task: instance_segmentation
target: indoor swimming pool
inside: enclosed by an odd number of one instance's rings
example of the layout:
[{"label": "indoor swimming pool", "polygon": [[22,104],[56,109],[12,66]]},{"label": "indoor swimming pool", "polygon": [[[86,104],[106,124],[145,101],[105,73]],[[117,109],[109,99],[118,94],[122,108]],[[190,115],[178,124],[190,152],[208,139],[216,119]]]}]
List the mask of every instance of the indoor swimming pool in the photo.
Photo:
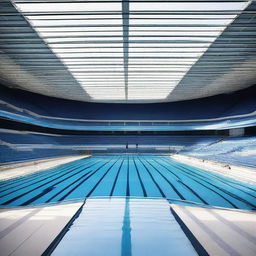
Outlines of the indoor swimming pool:
[{"label": "indoor swimming pool", "polygon": [[47,170],[38,172],[21,177],[0,182],[0,206],[23,206],[40,204],[80,198],[109,197],[129,197],[152,198],[166,198],[172,200],[180,200],[198,203],[213,206],[242,209],[256,209],[256,186],[245,183],[181,163],[172,159],[168,155],[124,154],[117,155],[95,155],[75,161]]}]

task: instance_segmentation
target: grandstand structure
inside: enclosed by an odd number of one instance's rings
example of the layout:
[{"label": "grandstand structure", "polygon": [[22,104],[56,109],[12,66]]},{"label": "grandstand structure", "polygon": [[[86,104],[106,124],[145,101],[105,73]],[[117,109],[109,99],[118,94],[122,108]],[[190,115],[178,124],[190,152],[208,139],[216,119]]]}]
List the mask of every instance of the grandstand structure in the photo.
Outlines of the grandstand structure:
[{"label": "grandstand structure", "polygon": [[251,256],[256,255],[255,216],[256,204],[256,1],[241,0],[11,0],[1,0],[0,5],[0,248],[0,255],[88,255],[92,256],[197,255],[236,255]]}]

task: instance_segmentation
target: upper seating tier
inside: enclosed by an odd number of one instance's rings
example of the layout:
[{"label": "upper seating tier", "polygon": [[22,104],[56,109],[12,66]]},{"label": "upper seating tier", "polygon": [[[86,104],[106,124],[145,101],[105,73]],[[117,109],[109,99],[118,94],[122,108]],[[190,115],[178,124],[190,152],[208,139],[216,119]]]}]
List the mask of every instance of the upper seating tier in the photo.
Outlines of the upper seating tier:
[{"label": "upper seating tier", "polygon": [[58,129],[75,130],[108,130],[127,131],[131,130],[140,131],[165,131],[199,130],[226,129],[242,127],[255,126],[256,100],[256,86],[250,88],[245,90],[228,95],[221,95],[202,99],[168,103],[142,104],[109,104],[80,102],[49,97],[25,91],[11,89],[4,86],[0,86],[0,117],[6,119],[34,125]]}]

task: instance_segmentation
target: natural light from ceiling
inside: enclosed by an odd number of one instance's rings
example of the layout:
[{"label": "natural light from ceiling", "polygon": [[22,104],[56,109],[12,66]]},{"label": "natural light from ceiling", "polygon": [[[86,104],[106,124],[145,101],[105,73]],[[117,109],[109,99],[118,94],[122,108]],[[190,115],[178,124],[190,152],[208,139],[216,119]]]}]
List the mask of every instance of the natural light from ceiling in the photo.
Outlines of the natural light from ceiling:
[{"label": "natural light from ceiling", "polygon": [[[248,4],[248,2],[196,2],[186,3],[168,2],[163,3],[153,2],[129,2],[129,13],[128,28],[124,28],[124,24],[122,12],[122,2],[104,3],[95,1],[95,3],[83,2],[66,3],[62,2],[56,3],[21,3],[13,1],[16,7],[25,17],[38,34],[67,68],[74,78],[93,100],[97,101],[140,102],[151,100],[159,100],[166,99],[192,67],[226,28]],[[219,11],[227,11],[227,14],[214,14]],[[235,11],[235,13],[228,14],[229,11]],[[125,30],[129,30],[125,37]]]}]

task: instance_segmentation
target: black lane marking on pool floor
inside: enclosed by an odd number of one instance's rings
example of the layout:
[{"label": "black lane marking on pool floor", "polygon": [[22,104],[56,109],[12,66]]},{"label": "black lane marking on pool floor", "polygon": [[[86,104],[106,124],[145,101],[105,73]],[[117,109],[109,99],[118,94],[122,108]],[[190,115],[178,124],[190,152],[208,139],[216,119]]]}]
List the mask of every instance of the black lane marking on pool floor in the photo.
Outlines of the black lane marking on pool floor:
[{"label": "black lane marking on pool floor", "polygon": [[[112,159],[111,160],[104,162],[103,165],[102,165],[95,170],[91,173],[90,174],[90,175],[81,180],[78,184],[63,196],[57,201],[60,201],[65,200],[67,196],[68,196],[73,192],[87,180],[91,177],[98,171],[110,162]],[[85,197],[84,195],[81,197]]]},{"label": "black lane marking on pool floor", "polygon": [[186,199],[178,190],[169,180],[170,179],[165,178],[167,177],[165,176],[154,166],[150,163],[148,162],[150,161],[145,160],[145,162],[147,162],[158,174],[159,172],[159,174],[170,186],[180,198],[182,200],[186,200]]},{"label": "black lane marking on pool floor", "polygon": [[[221,191],[225,194],[229,195],[231,197],[248,205],[253,208],[255,208],[256,206],[256,205],[253,204],[237,195],[229,191],[228,190],[214,184],[214,182],[209,182],[207,177],[203,176],[203,178],[202,179],[202,175],[196,173],[196,175],[193,171],[193,174],[190,169],[184,167],[176,164],[173,164],[176,168],[188,174],[186,175],[188,176],[192,176],[194,177],[190,179],[196,180],[197,179],[201,180],[202,182],[201,182],[197,181],[200,184],[204,186],[205,186],[203,183],[201,183],[204,182],[208,184],[216,189]],[[219,195],[231,204],[236,208],[240,208],[236,206],[235,205],[235,204],[230,201],[230,200],[226,198],[218,192],[215,190],[209,188],[211,187],[206,186],[206,187],[214,192]],[[165,160],[165,162],[167,161],[169,160]]]},{"label": "black lane marking on pool floor", "polygon": [[[9,192],[5,194],[0,194],[0,198],[11,194],[22,189],[26,188],[41,182],[45,180],[47,180],[53,177],[57,176],[57,180],[59,177],[62,177],[68,174],[68,171],[74,172],[76,170],[82,167],[80,162],[79,164],[70,166],[67,166],[56,173],[49,175],[46,174],[42,177],[46,176],[45,178],[41,179],[40,179],[36,181],[32,184],[24,185],[26,186],[16,188],[16,189]],[[31,180],[27,181],[29,182],[22,182],[22,184],[27,183],[31,183]],[[17,187],[17,185],[9,188],[4,191],[11,189],[15,187]],[[58,176],[56,175],[60,175]]]},{"label": "black lane marking on pool floor", "polygon": [[[16,185],[15,184],[23,181],[24,179],[24,183],[30,182],[42,176],[46,176],[52,173],[53,172],[61,172],[66,166],[66,168],[81,164],[82,163],[84,159],[80,159],[71,162],[54,167],[50,169],[45,169],[47,170],[40,171],[19,177],[14,178],[12,179],[1,181],[0,186],[0,193],[4,192],[6,190],[2,190],[2,188],[10,186],[12,184]],[[10,188],[11,187],[7,188],[10,189]],[[89,159],[88,157],[87,159]]]},{"label": "black lane marking on pool floor", "polygon": [[163,198],[166,198],[166,196],[158,183],[157,183],[155,179],[149,170],[144,164],[139,157],[138,159],[144,167],[150,176],[153,182],[158,189]]},{"label": "black lane marking on pool floor", "polygon": [[[32,203],[44,203],[72,199],[76,194],[76,197],[90,197],[95,195],[104,196],[127,196],[134,195],[147,197],[152,196],[165,198],[173,194],[173,199],[189,200],[190,196],[195,199],[193,201],[206,204],[211,204],[206,195],[208,191],[216,195],[215,200],[219,198],[220,204],[236,208],[246,207],[255,208],[253,201],[254,196],[248,189],[245,184],[222,178],[211,173],[207,173],[202,170],[194,168],[189,169],[189,166],[172,160],[165,156],[130,155],[122,154],[124,155],[100,156],[95,156],[79,160],[56,167],[45,171],[39,172],[35,175],[30,175],[15,179],[9,181],[4,181],[4,186],[0,195],[0,201],[2,205],[6,205],[10,204],[14,205],[17,199],[20,205],[28,205]],[[86,191],[80,188],[82,184]],[[102,186],[107,186],[105,191]],[[29,199],[29,193],[33,194]],[[250,186],[251,191],[255,190]],[[4,196],[9,196],[4,200]],[[90,186],[89,191],[87,186]]]},{"label": "black lane marking on pool floor", "polygon": [[86,196],[86,197],[90,197],[90,196],[100,183],[109,172],[112,168],[120,159],[119,157],[105,172],[103,175],[94,186]]},{"label": "black lane marking on pool floor", "polygon": [[181,183],[184,186],[195,196],[201,200],[202,202],[203,203],[208,205],[208,202],[203,199],[197,192],[186,184],[181,180],[181,177],[180,177],[172,171],[170,170],[165,166],[159,163],[154,159],[154,162],[166,169],[167,171],[177,178],[177,182]]},{"label": "black lane marking on pool floor", "polygon": [[[55,186],[62,182],[67,180],[74,176],[75,175],[82,172],[87,169],[94,165],[95,165],[95,163],[90,166],[84,168],[80,166],[76,168],[71,171],[72,174],[67,177],[66,177],[55,183],[50,185],[51,186]],[[49,184],[49,182],[46,182],[42,184],[21,194],[3,203],[3,205],[5,205],[9,204],[26,195],[48,184]],[[21,204],[23,206],[27,205],[31,203],[37,199],[38,199],[38,196],[36,196],[32,198]],[[71,173],[65,173],[64,175],[60,175],[51,180],[50,183],[56,180],[57,180],[62,177],[67,175]],[[41,196],[45,195],[47,193],[42,193]],[[78,169],[80,171],[78,171],[74,173],[73,172]],[[43,180],[45,180],[44,178]],[[49,190],[48,192],[50,192]]]},{"label": "black lane marking on pool floor", "polygon": [[110,196],[113,196],[113,194],[115,187],[116,186],[119,175],[124,162],[124,159],[122,159],[121,165],[119,167],[115,178],[110,192]]},{"label": "black lane marking on pool floor", "polygon": [[[26,177],[28,178],[23,181],[23,179],[21,180],[17,179],[19,180],[16,182],[12,182],[12,180],[10,180],[10,184],[6,184],[9,185],[13,185],[14,183],[14,186],[11,186],[0,191],[0,193],[2,193],[13,188],[17,188],[17,186],[20,186],[16,183],[21,183],[20,185],[22,185],[33,182],[34,180],[38,180],[33,183],[34,184],[49,178],[57,175],[58,174],[65,172],[72,169],[73,168],[78,167],[82,164],[80,163],[75,164],[77,165],[69,165],[62,167],[64,168],[60,167],[57,169],[55,169],[55,168],[49,171],[42,171],[40,177],[39,175],[35,177],[31,178],[31,174]],[[27,185],[19,188],[17,189],[19,190],[32,185],[30,184]],[[6,195],[7,194],[0,194],[1,195],[0,197],[2,197]],[[16,191],[12,191],[9,193],[14,192]],[[55,171],[54,172],[54,173],[51,172]],[[47,178],[42,178],[45,177]],[[38,179],[39,177],[39,181]],[[43,179],[40,179],[41,178]]]},{"label": "black lane marking on pool floor", "polygon": [[[94,164],[87,167],[81,167],[81,169],[77,172],[53,184],[51,187],[54,187],[59,184],[69,179],[70,178],[74,177],[74,176],[83,172],[89,168],[94,166],[96,166],[94,165],[98,163],[94,163]],[[41,197],[52,191],[52,188],[50,191],[49,189],[47,193],[41,193],[40,196],[38,195],[32,198],[21,204],[23,206],[30,204]],[[89,171],[82,175],[84,176],[88,175],[91,171]],[[70,186],[72,184],[69,184],[66,188]],[[44,189],[47,190],[47,189],[48,188]],[[46,203],[48,201],[47,199]]]},{"label": "black lane marking on pool floor", "polygon": [[128,155],[127,166],[127,171],[126,186],[126,196],[129,197],[130,195],[129,179],[129,170],[130,172],[129,167],[129,157]]},{"label": "black lane marking on pool floor", "polygon": [[[225,180],[225,177],[221,178],[221,177],[213,173],[210,173],[210,172],[206,174],[205,175],[204,170],[200,170],[199,168],[193,166],[193,168],[199,177],[200,176],[206,178],[210,176],[222,183],[228,186],[233,187],[233,188],[238,190],[252,197],[256,198],[256,194],[255,196],[248,192],[243,190],[242,189],[237,187],[238,186],[243,188],[247,190],[252,190],[250,191],[256,192],[256,190],[250,187],[239,183],[231,180],[231,178],[229,181]],[[189,166],[185,165],[182,166],[182,167],[188,170]],[[182,165],[181,164],[172,160],[172,161],[178,165]],[[235,184],[237,186],[235,186],[231,184]]]},{"label": "black lane marking on pool floor", "polygon": [[[235,208],[240,208],[237,206],[232,202],[221,194],[215,190],[204,184],[196,179],[197,178],[196,175],[189,173],[188,173],[180,168],[176,166],[174,166],[178,169],[182,171],[183,171],[183,175],[191,179],[192,180],[193,180],[198,184],[199,184],[209,190],[213,192],[229,203],[229,204]],[[184,172],[186,173],[188,174],[184,174]],[[208,184],[212,185],[211,183]],[[166,167],[167,169],[169,168],[167,167]],[[217,186],[216,188],[218,188]]]},{"label": "black lane marking on pool floor", "polygon": [[[207,181],[209,180],[209,179],[200,174],[197,174],[198,177],[197,178],[221,191],[233,198],[238,200],[252,207],[253,208],[255,208],[256,206],[256,205],[255,205],[251,203],[247,200],[237,195],[232,192],[231,192],[226,189],[216,185],[212,182]],[[185,167],[181,166],[179,168],[185,169],[188,174],[189,169]],[[251,195],[252,197],[254,196],[252,195]]]},{"label": "black lane marking on pool floor", "polygon": [[143,193],[144,197],[147,197],[147,193],[144,185],[142,181],[142,179],[139,171],[135,160],[134,161],[134,157],[133,156],[133,160],[135,167],[138,177],[140,183]]}]

